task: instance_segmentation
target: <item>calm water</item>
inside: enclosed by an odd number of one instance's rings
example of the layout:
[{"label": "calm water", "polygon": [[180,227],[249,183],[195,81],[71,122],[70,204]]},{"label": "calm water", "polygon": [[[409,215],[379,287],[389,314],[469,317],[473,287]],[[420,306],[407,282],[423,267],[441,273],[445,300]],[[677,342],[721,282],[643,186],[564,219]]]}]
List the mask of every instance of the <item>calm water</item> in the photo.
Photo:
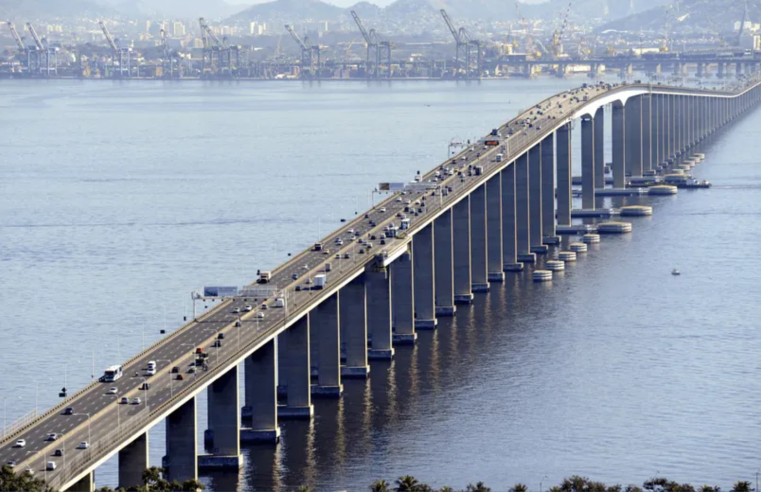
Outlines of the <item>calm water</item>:
[{"label": "calm water", "polygon": [[[285,422],[280,446],[245,447],[246,467],[238,474],[212,474],[201,478],[213,490],[294,488],[303,483],[319,489],[364,489],[376,478],[392,479],[406,472],[435,486],[461,487],[479,479],[498,490],[523,481],[536,490],[575,472],[606,482],[640,483],[658,472],[676,480],[727,486],[737,479],[752,480],[761,463],[761,381],[758,376],[761,347],[761,273],[756,234],[761,228],[761,111],[747,117],[705,149],[708,157],[693,174],[714,183],[712,190],[682,191],[674,197],[628,199],[656,206],[653,218],[634,219],[634,234],[607,238],[549,285],[526,282],[527,274],[513,275],[451,319],[442,319],[436,332],[422,332],[416,348],[398,348],[395,362],[373,365],[370,381],[345,381],[345,397],[339,401],[317,401],[314,422]],[[80,388],[109,364],[156,340],[161,328],[176,329],[190,308],[189,292],[206,284],[237,285],[252,280],[257,269],[272,267],[369,203],[371,189],[380,181],[403,181],[445,159],[449,140],[478,136],[544,97],[586,79],[482,83],[300,84],[9,82],[0,83],[0,284],[5,291],[0,329],[4,342],[0,387],[10,421],[34,408],[36,391],[40,410],[54,404],[59,387]],[[115,485],[116,459],[97,470],[97,483]],[[163,427],[150,432],[153,464],[163,455]],[[199,401],[199,432],[205,428],[205,401]]]}]

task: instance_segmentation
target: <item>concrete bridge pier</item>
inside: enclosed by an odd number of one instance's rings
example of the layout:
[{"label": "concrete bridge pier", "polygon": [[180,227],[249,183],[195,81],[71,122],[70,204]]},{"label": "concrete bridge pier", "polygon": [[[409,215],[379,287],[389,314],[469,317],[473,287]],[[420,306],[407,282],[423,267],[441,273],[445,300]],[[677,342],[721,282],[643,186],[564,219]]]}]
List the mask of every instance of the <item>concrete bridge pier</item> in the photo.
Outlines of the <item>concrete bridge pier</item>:
[{"label": "concrete bridge pier", "polygon": [[[595,113],[594,118],[594,189],[605,189],[605,177],[604,173],[605,169],[604,144],[604,132],[605,112],[604,107],[600,107]],[[543,153],[542,158],[545,158]]]},{"label": "concrete bridge pier", "polygon": [[341,368],[341,376],[352,378],[365,378],[369,376],[370,368],[368,364],[367,323],[367,307],[365,273],[342,288],[340,292],[339,315],[340,324],[342,328],[341,335],[345,352],[345,364]]},{"label": "concrete bridge pier", "polygon": [[502,223],[503,267],[503,271],[510,271],[515,272],[523,270],[523,264],[517,261],[516,200],[516,182],[515,177],[516,163],[512,162],[500,172],[502,197],[501,199],[502,207]]},{"label": "concrete bridge pier", "polygon": [[529,230],[530,244],[530,252],[538,254],[546,254],[548,250],[547,246],[543,244],[542,215],[542,159],[541,144],[538,144],[529,149],[529,208],[530,226]]},{"label": "concrete bridge pier", "polygon": [[487,262],[487,231],[486,186],[482,185],[476,188],[470,195],[471,239],[471,260],[472,292],[488,292],[490,288],[488,279]]},{"label": "concrete bridge pier", "polygon": [[277,423],[278,414],[277,401],[277,352],[278,338],[269,341],[244,360],[245,382],[245,389],[244,393],[245,403],[242,412],[245,419],[250,423],[250,427],[241,427],[241,440],[248,443],[257,442],[278,443],[280,436],[280,429]]},{"label": "concrete bridge pier", "polygon": [[119,451],[118,458],[118,485],[126,489],[135,486],[143,486],[142,473],[150,467],[149,460],[149,442],[148,433],[146,432],[139,436]]},{"label": "concrete bridge pier", "polygon": [[167,469],[166,477],[169,481],[176,480],[181,483],[189,479],[197,479],[198,475],[197,431],[196,398],[192,397],[169,415],[166,419],[166,455],[162,460],[162,466]]},{"label": "concrete bridge pier", "polygon": [[626,173],[632,177],[642,177],[642,96],[636,96],[629,99],[626,104],[626,130],[627,134],[626,145]]},{"label": "concrete bridge pier", "polygon": [[542,217],[542,231],[543,235],[542,242],[547,245],[554,245],[560,243],[560,238],[556,235],[555,214],[555,153],[554,134],[550,134],[543,139],[541,143],[541,175],[543,179],[541,183]]},{"label": "concrete bridge pier", "polygon": [[208,428],[204,433],[204,442],[211,447],[211,454],[198,455],[198,467],[202,469],[238,469],[242,463],[242,456],[240,452],[240,443],[241,427],[238,367],[234,366],[207,387],[208,406],[207,404]]},{"label": "concrete bridge pier", "polygon": [[502,225],[502,186],[501,174],[499,173],[494,176],[486,183],[487,211],[487,269],[489,282],[504,282],[504,272],[503,249],[502,238],[503,240]]},{"label": "concrete bridge pier", "polygon": [[[417,339],[415,316],[416,294],[416,286],[414,268],[414,255],[409,252],[405,252],[390,265],[391,275],[391,286],[393,341],[393,345],[413,345]],[[412,247],[413,252],[418,245],[413,242]]]},{"label": "concrete bridge pier", "polygon": [[531,252],[530,237],[530,226],[529,213],[530,209],[529,196],[529,154],[525,153],[518,157],[515,163],[516,183],[516,207],[517,249],[517,261],[524,263],[534,263],[536,260],[535,254]]},{"label": "concrete bridge pier", "polygon": [[307,313],[286,330],[286,360],[279,363],[285,363],[287,376],[286,405],[278,408],[278,418],[283,419],[311,419],[313,415],[313,406],[311,402],[311,370],[310,337],[310,321],[311,313]]},{"label": "concrete bridge pier", "polygon": [[391,281],[392,274],[390,268],[377,268],[372,266],[364,273],[366,285],[368,333],[372,336],[371,348],[368,353],[368,360],[392,360],[395,352],[392,346]]},{"label": "concrete bridge pier", "polygon": [[437,325],[435,301],[436,297],[435,288],[436,284],[434,259],[434,243],[435,233],[433,224],[430,224],[413,236],[413,251],[414,289],[415,293],[414,297],[415,329],[435,329]]},{"label": "concrete bridge pier", "polygon": [[451,207],[434,220],[434,243],[435,291],[435,316],[454,316],[456,309],[454,299],[454,275],[453,252],[453,211]]},{"label": "concrete bridge pier", "polygon": [[660,126],[660,110],[659,106],[660,102],[660,97],[652,94],[650,108],[650,130],[649,134],[650,146],[650,170],[658,170],[660,162],[659,157],[659,150],[660,144],[659,140],[660,136],[659,130]]},{"label": "concrete bridge pier", "polygon": [[471,232],[470,209],[470,196],[469,195],[453,206],[453,232],[454,300],[456,304],[470,304],[473,299],[471,265]]},{"label": "concrete bridge pier", "polygon": [[[67,489],[67,492],[91,492],[95,490],[94,474],[93,470],[82,477],[82,478]],[[142,485],[142,478],[138,484],[138,485]]]},{"label": "concrete bridge pier", "polygon": [[725,66],[724,63],[720,62],[719,61],[717,68],[717,78],[721,78],[720,79],[724,77],[724,70]]},{"label": "concrete bridge pier", "polygon": [[343,386],[341,382],[340,337],[340,308],[341,300],[339,291],[321,302],[310,314],[311,328],[314,332],[317,343],[317,366],[318,372],[317,376],[318,384],[311,386],[311,392],[314,396],[338,398],[343,394]]},{"label": "concrete bridge pier", "polygon": [[587,210],[595,210],[595,155],[594,142],[595,138],[594,123],[594,118],[588,115],[584,115],[581,119],[581,148],[582,170],[582,209]]},{"label": "concrete bridge pier", "polygon": [[557,130],[556,135],[557,173],[557,225],[562,226],[571,226],[571,217],[572,199],[571,195],[572,181],[571,161],[572,157],[571,150],[571,125],[568,123]]},{"label": "concrete bridge pier", "polygon": [[651,95],[647,94],[642,96],[642,151],[641,158],[642,162],[641,169],[641,174],[645,174],[643,172],[651,169],[651,149],[652,121],[651,115],[652,109],[652,99]]}]

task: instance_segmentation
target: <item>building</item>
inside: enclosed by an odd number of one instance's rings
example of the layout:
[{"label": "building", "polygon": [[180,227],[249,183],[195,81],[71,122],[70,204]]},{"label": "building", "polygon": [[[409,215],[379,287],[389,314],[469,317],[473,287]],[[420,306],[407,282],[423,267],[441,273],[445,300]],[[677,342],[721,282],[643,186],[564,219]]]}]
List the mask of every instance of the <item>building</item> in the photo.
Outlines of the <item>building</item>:
[{"label": "building", "polygon": [[174,37],[184,37],[186,33],[185,28],[185,27],[182,23],[182,22],[177,21],[173,23],[173,29],[172,33]]}]

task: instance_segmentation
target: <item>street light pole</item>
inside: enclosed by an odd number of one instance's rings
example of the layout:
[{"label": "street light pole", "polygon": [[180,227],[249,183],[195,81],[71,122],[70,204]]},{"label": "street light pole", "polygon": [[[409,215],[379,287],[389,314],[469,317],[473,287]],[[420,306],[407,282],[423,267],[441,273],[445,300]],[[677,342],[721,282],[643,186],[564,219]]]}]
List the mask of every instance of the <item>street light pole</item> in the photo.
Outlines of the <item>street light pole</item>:
[{"label": "street light pole", "polygon": [[85,416],[87,417],[88,431],[88,446],[92,443],[91,439],[91,435],[90,418],[91,414],[89,413],[76,413],[71,415],[76,416]]}]

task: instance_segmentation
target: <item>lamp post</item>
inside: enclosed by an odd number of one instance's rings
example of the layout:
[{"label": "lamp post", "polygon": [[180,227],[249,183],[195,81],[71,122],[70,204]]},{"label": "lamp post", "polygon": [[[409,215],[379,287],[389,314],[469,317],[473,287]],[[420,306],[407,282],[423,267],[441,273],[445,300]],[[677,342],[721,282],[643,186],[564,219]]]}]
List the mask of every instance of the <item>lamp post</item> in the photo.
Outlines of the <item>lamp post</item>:
[{"label": "lamp post", "polygon": [[540,482],[539,492],[542,492],[543,488],[543,481],[549,477],[545,475]]}]

